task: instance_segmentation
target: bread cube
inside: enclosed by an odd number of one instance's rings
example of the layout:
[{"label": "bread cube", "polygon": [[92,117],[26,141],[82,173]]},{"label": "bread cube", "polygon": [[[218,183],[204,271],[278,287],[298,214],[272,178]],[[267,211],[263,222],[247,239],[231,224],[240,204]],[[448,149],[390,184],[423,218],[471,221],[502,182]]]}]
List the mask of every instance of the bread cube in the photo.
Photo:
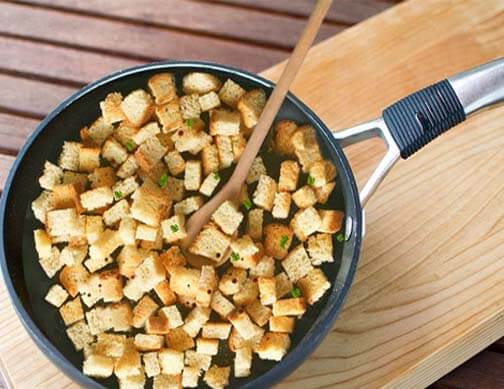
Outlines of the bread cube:
[{"label": "bread cube", "polygon": [[229,235],[233,234],[237,231],[240,224],[243,219],[243,214],[239,212],[237,206],[233,202],[228,200],[221,204],[213,214],[212,213],[211,220],[213,221],[221,228],[223,232]]},{"label": "bread cube", "polygon": [[194,388],[198,387],[199,375],[199,369],[195,367],[193,367],[185,366],[182,375],[182,387],[187,388]]},{"label": "bread cube", "polygon": [[109,257],[103,257],[105,258],[98,257],[94,257],[96,258],[90,258],[85,261],[84,264],[88,270],[92,273],[103,268],[113,262],[113,258]]},{"label": "bread cube", "polygon": [[114,372],[116,376],[120,379],[124,379],[125,377],[134,376],[138,375],[142,373],[142,366],[140,354],[138,352],[135,347],[133,339],[127,338],[125,345],[125,350],[122,356],[115,361]]},{"label": "bread cube", "polygon": [[123,179],[133,176],[136,172],[138,168],[138,165],[134,156],[130,155],[126,160],[119,168],[117,171],[117,176]]},{"label": "bread cube", "polygon": [[291,201],[291,194],[287,192],[278,192],[275,194],[272,212],[272,217],[279,219],[285,219],[289,216]]},{"label": "bread cube", "polygon": [[261,327],[265,325],[268,321],[272,314],[271,309],[263,305],[260,300],[256,300],[246,306],[245,309],[255,323]]},{"label": "bread cube", "polygon": [[158,307],[157,303],[148,295],[144,295],[138,302],[133,309],[133,327],[138,328],[142,328],[145,324],[148,318],[152,315],[157,311]]},{"label": "bread cube", "polygon": [[228,346],[231,351],[235,352],[239,349],[245,347],[250,347],[253,349],[258,345],[262,338],[264,334],[265,330],[259,327],[260,332],[259,330],[257,335],[251,339],[247,340],[240,336],[238,332],[234,327],[232,330],[230,336],[228,340]]},{"label": "bread cube", "polygon": [[193,124],[189,127],[185,126],[179,129],[173,134],[172,139],[175,145],[175,149],[180,152],[189,152],[194,155],[196,155],[205,147],[211,143],[212,137],[198,127],[204,128],[204,122],[198,119],[191,119]]},{"label": "bread cube", "polygon": [[153,227],[159,227],[160,222],[171,207],[172,202],[168,195],[163,190],[153,183],[149,181],[144,181],[144,183],[138,188],[133,197],[133,202],[130,209],[133,218],[143,223]]},{"label": "bread cube", "polygon": [[246,377],[250,375],[252,364],[252,348],[246,346],[236,350],[236,354],[234,362],[234,375],[238,378],[242,377]]},{"label": "bread cube", "polygon": [[300,316],[304,314],[306,310],[306,306],[304,298],[293,298],[277,300],[273,305],[273,309],[272,311],[274,316]]},{"label": "bread cube", "polygon": [[194,212],[200,208],[203,205],[204,201],[202,197],[200,196],[191,196],[179,202],[174,205],[174,214],[188,215]]},{"label": "bread cube", "polygon": [[139,265],[134,274],[135,278],[129,280],[124,288],[124,293],[128,298],[136,301],[142,296],[143,292],[147,292],[154,288],[157,284],[165,279],[165,270],[161,260],[155,253],[151,253],[148,257],[143,260],[143,262]]},{"label": "bread cube", "polygon": [[217,286],[217,276],[215,270],[212,266],[207,266],[203,265],[201,269],[200,277],[198,283],[198,290],[196,296],[196,300],[198,305],[204,307],[209,307],[211,302],[213,292]]},{"label": "bread cube", "polygon": [[253,202],[258,206],[266,210],[271,211],[273,206],[274,200],[275,195],[277,187],[276,182],[270,177],[266,175],[261,175],[256,189],[253,195]]},{"label": "bread cube", "polygon": [[220,315],[223,319],[227,319],[228,316],[235,308],[233,304],[217,289],[213,294],[211,302],[211,308]]},{"label": "bread cube", "polygon": [[124,302],[120,303],[117,303],[107,306],[107,311],[106,316],[108,316],[108,320],[111,330],[118,332],[122,332],[129,331],[131,328],[133,320],[133,313],[129,304]]},{"label": "bread cube", "polygon": [[181,388],[181,381],[182,379],[180,374],[160,374],[154,377],[152,389],[177,389]]},{"label": "bread cube", "polygon": [[326,204],[330,196],[336,185],[335,182],[330,182],[319,188],[315,188],[315,194],[317,198],[318,203],[322,204]]},{"label": "bread cube", "polygon": [[250,184],[259,181],[260,177],[263,175],[267,176],[267,171],[263,161],[262,157],[258,156],[254,160],[250,169],[246,180],[247,184]]},{"label": "bread cube", "polygon": [[220,100],[230,107],[235,109],[238,101],[246,92],[241,86],[230,79],[227,79],[221,88],[219,92],[219,96]]},{"label": "bread cube", "polygon": [[303,172],[307,173],[313,164],[319,161],[323,160],[317,138],[316,131],[312,126],[309,125],[299,126],[297,131],[292,136],[292,143],[294,146],[294,150],[297,157],[302,166]]},{"label": "bread cube", "polygon": [[63,184],[54,186],[53,190],[50,194],[49,200],[51,204],[53,209],[60,209],[75,208],[78,213],[81,213],[83,210],[79,198],[79,194],[75,188],[74,184]]},{"label": "bread cube", "polygon": [[215,136],[219,135],[226,136],[239,135],[240,131],[240,116],[239,112],[227,110],[222,108],[210,111],[209,118],[209,131],[210,135]]},{"label": "bread cube", "polygon": [[125,162],[128,156],[127,150],[117,141],[113,139],[108,139],[104,144],[101,152],[103,157],[113,165],[111,166],[116,166],[120,165]]},{"label": "bread cube", "polygon": [[158,350],[162,348],[164,344],[164,337],[160,335],[146,334],[139,333],[135,335],[134,342],[136,348],[140,351],[154,351]]},{"label": "bread cube", "polygon": [[202,370],[205,371],[209,369],[211,362],[212,356],[199,353],[193,350],[187,350],[185,353],[185,365],[196,368],[200,371]]},{"label": "bread cube", "polygon": [[208,93],[212,91],[216,91],[221,87],[221,82],[218,77],[208,73],[198,72],[192,72],[184,76],[182,81],[183,87],[183,92],[186,94],[191,94],[196,93],[202,95]]},{"label": "bread cube", "polygon": [[220,175],[218,173],[214,172],[215,173],[210,173],[203,181],[203,182],[200,187],[199,192],[208,197],[210,197],[211,196],[218,185],[221,179]]},{"label": "bread cube", "polygon": [[68,326],[80,320],[84,319],[84,313],[81,302],[80,298],[76,296],[76,298],[68,302],[59,308],[60,314],[66,326]]},{"label": "bread cube", "polygon": [[79,263],[72,266],[64,266],[59,275],[59,280],[62,285],[70,295],[70,296],[75,297],[79,291],[79,287],[86,281],[89,276],[89,274],[82,264]]},{"label": "bread cube", "polygon": [[33,213],[36,219],[45,224],[46,220],[46,215],[48,211],[52,209],[52,206],[50,202],[50,191],[44,191],[32,202],[31,206]]},{"label": "bread cube", "polygon": [[199,97],[199,104],[201,108],[201,111],[206,112],[204,111],[209,111],[220,106],[220,100],[218,94],[213,91],[211,91]]},{"label": "bread cube", "polygon": [[121,108],[128,121],[137,127],[141,126],[149,120],[152,115],[154,108],[153,102],[151,97],[148,93],[141,89],[139,89],[132,92],[126,96],[123,100],[121,104]]},{"label": "bread cube", "polygon": [[114,199],[113,197],[113,193],[110,187],[104,187],[106,186],[93,189],[85,192],[80,195],[80,200],[82,205],[86,210],[91,211],[100,208],[105,207],[113,203]]},{"label": "bread cube", "polygon": [[311,236],[308,240],[308,252],[312,262],[313,266],[318,266],[325,262],[334,262],[333,251],[333,245],[332,238],[330,234],[321,233]]},{"label": "bread cube", "polygon": [[122,282],[117,269],[103,271],[100,273],[94,273],[78,287],[81,294],[81,297],[85,304],[89,307],[93,305],[102,298],[104,302],[118,302],[123,298]]},{"label": "bread cube", "polygon": [[145,324],[145,330],[147,334],[164,335],[168,334],[170,327],[168,319],[166,317],[159,315],[161,316],[150,316],[147,320]]},{"label": "bread cube", "polygon": [[136,235],[135,238],[139,240],[154,241],[155,241],[158,233],[158,228],[148,226],[144,224],[138,224],[136,231]]},{"label": "bread cube", "polygon": [[132,124],[126,121],[119,124],[114,128],[113,137],[117,141],[130,152],[136,147],[136,143],[132,139],[140,130],[132,125]]},{"label": "bread cube", "polygon": [[[277,300],[276,293],[276,281],[275,277],[258,277],[258,284],[260,299],[260,301],[263,306],[272,304]],[[264,325],[258,323],[260,326]]]},{"label": "bread cube", "polygon": [[262,339],[260,343],[255,350],[261,359],[279,361],[284,357],[288,350],[290,346],[290,339],[288,334],[275,332],[267,332]]},{"label": "bread cube", "polygon": [[69,295],[68,294],[59,284],[57,284],[50,287],[45,297],[45,300],[54,306],[58,308],[65,302]]},{"label": "bread cube", "polygon": [[264,211],[261,209],[253,209],[248,212],[247,234],[254,240],[257,241],[262,241],[263,228]]},{"label": "bread cube", "polygon": [[161,301],[165,306],[174,304],[176,301],[176,296],[175,294],[170,287],[170,284],[168,280],[164,280],[157,284],[154,288],[156,294]]},{"label": "bread cube", "polygon": [[135,178],[136,177],[129,177],[124,180],[117,182],[112,188],[113,193],[116,201],[123,199],[136,191],[139,186]]},{"label": "bread cube", "polygon": [[186,162],[185,166],[184,185],[186,190],[198,191],[201,185],[202,177],[202,169],[201,162],[192,160]]},{"label": "bread cube", "polygon": [[303,242],[307,240],[310,235],[318,231],[322,225],[322,221],[320,216],[316,209],[312,207],[308,207],[310,208],[301,209],[297,211],[290,222],[290,226],[299,240]]},{"label": "bread cube", "polygon": [[275,266],[275,262],[273,258],[268,256],[264,256],[257,264],[255,268],[251,269],[250,270],[250,276],[255,277],[263,276],[266,277],[270,277],[274,275]]},{"label": "bread cube", "polygon": [[78,322],[67,328],[66,332],[74,347],[76,351],[80,351],[86,346],[93,342],[94,342],[95,338],[90,332],[89,328],[85,321],[82,320]]},{"label": "bread cube", "polygon": [[184,182],[182,179],[178,179],[174,177],[168,177],[166,185],[163,190],[167,193],[167,197],[173,201],[182,201],[184,197],[185,191],[184,186]]},{"label": "bread cube", "polygon": [[143,143],[148,139],[152,138],[161,133],[158,123],[154,121],[148,123],[143,126],[131,137],[131,141],[129,144],[129,151],[133,151],[133,150],[137,145],[141,145]]},{"label": "bread cube", "polygon": [[261,329],[254,324],[251,320],[249,316],[245,311],[239,309],[234,311],[229,315],[228,314],[228,319],[236,329],[240,335],[242,337],[247,340],[251,339],[258,334]]},{"label": "bread cube", "polygon": [[219,340],[218,339],[214,339],[198,338],[196,341],[197,348],[197,352],[202,354],[211,355],[217,355],[218,351],[219,344]]},{"label": "bread cube", "polygon": [[247,273],[246,270],[234,267],[230,267],[226,272],[221,278],[218,286],[220,291],[226,295],[231,295],[238,292],[241,288],[247,277]]},{"label": "bread cube", "polygon": [[316,303],[325,293],[331,286],[325,275],[321,269],[315,268],[310,271],[306,276],[298,280],[298,284],[302,291],[303,296],[308,304],[312,305]]},{"label": "bread cube", "polygon": [[292,250],[291,250],[287,256],[282,262],[282,266],[285,270],[290,279],[295,282],[306,275],[313,267],[309,258],[302,244],[297,246]]},{"label": "bread cube", "polygon": [[233,295],[233,300],[236,305],[240,306],[244,306],[250,304],[255,301],[258,297],[259,293],[257,282],[250,278],[247,278],[244,283],[242,287],[238,292]]},{"label": "bread cube", "polygon": [[81,147],[79,150],[79,164],[78,171],[82,172],[92,173],[95,169],[100,167],[100,159],[101,149],[99,148]]},{"label": "bread cube", "polygon": [[294,330],[295,319],[293,317],[283,316],[273,316],[269,318],[269,328],[271,332],[290,333],[292,333]]},{"label": "bread cube", "polygon": [[112,135],[114,129],[112,125],[105,122],[104,118],[101,116],[88,128],[81,129],[81,139],[85,142],[83,143],[91,144],[95,146],[101,146],[110,135]]},{"label": "bread cube", "polygon": [[169,102],[177,97],[176,84],[174,75],[171,73],[159,73],[149,78],[148,83],[149,88],[151,92],[155,99],[156,104],[161,104]]},{"label": "bread cube", "polygon": [[159,140],[155,135],[149,138],[139,146],[135,153],[135,158],[137,163],[140,168],[147,172],[151,171],[161,160],[167,152],[167,147],[163,146]]},{"label": "bread cube", "polygon": [[291,245],[293,237],[293,232],[288,226],[281,224],[276,223],[267,225],[264,229],[264,245],[265,255],[272,256],[277,259],[283,259],[287,254]]},{"label": "bread cube", "polygon": [[79,171],[79,155],[82,144],[77,142],[73,142],[65,141],[63,144],[62,150],[59,156],[58,161],[59,166],[63,169],[74,171]]},{"label": "bread cube", "polygon": [[112,226],[119,222],[125,218],[129,216],[130,207],[128,202],[125,198],[112,206],[103,213],[103,220],[107,226]]},{"label": "bread cube", "polygon": [[117,261],[120,274],[128,278],[131,278],[137,268],[143,261],[144,257],[137,248],[134,244],[124,246],[117,257]]},{"label": "bread cube", "polygon": [[201,154],[201,158],[203,170],[203,173],[207,176],[214,172],[218,172],[220,165],[219,157],[219,153],[216,145],[212,144],[208,144],[202,149]]},{"label": "bread cube", "polygon": [[229,383],[230,367],[220,367],[216,365],[212,365],[206,372],[204,376],[204,380],[210,388],[215,389],[221,389],[228,385]]},{"label": "bread cube", "polygon": [[166,270],[167,270],[170,274],[173,268],[181,266],[185,266],[187,262],[185,257],[182,252],[178,246],[172,246],[165,252],[160,255],[160,258]]},{"label": "bread cube", "polygon": [[[147,352],[142,355],[143,363],[147,377],[154,377],[160,374],[161,370],[158,358],[158,353],[156,352]],[[142,334],[137,334],[135,338],[135,340],[138,335]]]},{"label": "bread cube", "polygon": [[305,185],[292,194],[292,199],[298,208],[306,208],[311,207],[317,203],[317,199],[314,191],[309,185]]},{"label": "bread cube", "polygon": [[62,262],[60,257],[60,253],[57,247],[53,247],[51,251],[51,255],[47,257],[41,258],[39,261],[40,266],[41,266],[48,278],[52,278],[63,266],[63,262]]},{"label": "bread cube", "polygon": [[284,296],[289,293],[293,290],[293,284],[286,273],[284,272],[280,272],[275,276],[276,284],[276,295],[277,299],[278,299]]},{"label": "bread cube", "polygon": [[162,374],[180,374],[184,367],[184,353],[176,350],[166,348],[159,351],[158,356],[159,361],[161,368]]},{"label": "bread cube", "polygon": [[121,357],[124,353],[126,341],[126,335],[103,333],[98,334],[96,343],[93,346],[93,352],[97,354],[106,356],[111,357]]},{"label": "bread cube", "polygon": [[277,122],[275,126],[274,145],[276,151],[280,154],[285,156],[294,157],[295,155],[294,146],[292,143],[292,137],[298,128],[295,122],[288,120],[282,120]]},{"label": "bread cube", "polygon": [[215,339],[228,339],[231,328],[231,324],[227,323],[219,322],[208,322],[203,325],[202,330],[202,336],[206,338]]},{"label": "bread cube", "polygon": [[266,103],[266,94],[264,90],[259,88],[257,88],[249,91],[242,95],[237,104],[237,108],[241,115],[244,125],[248,128],[254,127],[257,123],[264,107]]},{"label": "bread cube", "polygon": [[52,243],[51,239],[44,229],[38,229],[34,231],[34,237],[35,247],[39,257],[40,258],[50,257],[52,254]]},{"label": "bread cube", "polygon": [[170,151],[164,158],[164,159],[166,163],[171,174],[175,176],[180,174],[185,171],[185,161],[181,155],[178,151]]},{"label": "bread cube", "polygon": [[105,259],[114,252],[117,248],[123,244],[116,230],[110,230],[106,229],[97,241],[90,246],[89,251],[90,257],[96,260]]},{"label": "bread cube", "polygon": [[121,108],[122,99],[122,95],[116,92],[114,93],[109,93],[104,100],[100,103],[100,107],[102,114],[103,119],[105,123],[109,124],[113,124],[121,121],[125,119],[125,116]]},{"label": "bread cube", "polygon": [[230,137],[232,145],[234,160],[237,164],[241,156],[245,149],[247,143],[246,138],[242,135],[244,134],[240,134],[238,135],[234,135]]},{"label": "bread cube", "polygon": [[213,226],[207,226],[202,229],[189,248],[190,252],[197,255],[201,255],[215,261],[219,261],[226,251],[230,244],[231,239],[217,228]]},{"label": "bread cube", "polygon": [[324,160],[313,163],[309,170],[309,176],[312,182],[310,183],[314,188],[318,188],[322,187],[333,180],[336,176],[336,168],[330,161]]},{"label": "bread cube", "polygon": [[191,268],[179,267],[173,267],[170,271],[170,286],[173,291],[178,295],[182,295],[196,298],[199,282],[200,274],[200,270]]},{"label": "bread cube", "polygon": [[202,111],[202,107],[200,105],[200,98],[198,94],[187,95],[183,96],[179,99],[180,107],[183,119],[191,119],[200,117]]},{"label": "bread cube", "polygon": [[39,179],[39,183],[42,189],[52,190],[55,186],[60,184],[62,179],[63,174],[63,170],[59,167],[55,165],[48,161],[44,162],[44,168],[42,176]]},{"label": "bread cube", "polygon": [[158,105],[155,110],[156,116],[161,124],[163,133],[169,133],[177,130],[183,126],[183,120],[179,102],[177,99],[171,101],[161,105]]},{"label": "bread cube", "polygon": [[[182,317],[176,305],[172,305],[165,307],[161,308],[159,312],[160,316],[166,318],[168,321],[168,326],[171,330],[172,329],[182,326],[184,323],[182,319]],[[171,283],[173,284],[176,282],[172,278]]]},{"label": "bread cube", "polygon": [[116,182],[116,177],[114,169],[111,167],[104,167],[102,168],[96,168],[92,173],[88,175],[89,180],[91,184],[91,188],[94,189],[102,187],[106,187],[111,188]]},{"label": "bread cube", "polygon": [[232,145],[232,141],[230,137],[226,136],[215,136],[215,142],[218,150],[220,165],[220,169],[224,169],[231,166],[234,161],[234,155]]},{"label": "bread cube", "polygon": [[98,378],[103,378],[110,377],[114,370],[114,359],[110,357],[105,356],[96,354],[93,354],[84,360],[83,365],[83,373],[86,375]]},{"label": "bread cube", "polygon": [[319,232],[333,234],[340,231],[343,222],[344,214],[343,212],[334,210],[320,210],[318,211],[321,221],[320,227],[318,229]]}]

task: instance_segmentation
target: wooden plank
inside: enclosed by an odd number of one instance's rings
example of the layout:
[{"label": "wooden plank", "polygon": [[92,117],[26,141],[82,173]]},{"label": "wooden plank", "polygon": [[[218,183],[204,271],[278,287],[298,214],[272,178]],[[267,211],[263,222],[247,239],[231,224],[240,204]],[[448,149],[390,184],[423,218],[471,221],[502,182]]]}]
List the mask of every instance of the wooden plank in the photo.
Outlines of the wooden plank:
[{"label": "wooden plank", "polygon": [[0,51],[2,55],[2,60],[0,64],[0,69],[16,73],[27,73],[41,77],[74,82],[82,85],[117,70],[139,65],[142,61],[134,60],[68,48],[13,38],[0,36]]},{"label": "wooden plank", "polygon": [[149,61],[172,58],[179,59],[205,60],[231,64],[252,71],[259,71],[287,57],[287,52],[276,49],[259,47],[237,42],[228,41],[155,27],[136,25],[120,21],[93,18],[89,16],[77,15],[51,10],[47,10],[29,6],[0,2],[0,20],[8,21],[0,24],[0,33],[8,34],[81,48],[126,56]]},{"label": "wooden plank", "polygon": [[[352,24],[357,23],[385,10],[394,4],[389,3],[391,2],[380,0],[335,0],[328,13],[326,20],[338,23],[345,23]],[[314,0],[215,0],[209,0],[216,3],[236,5],[243,6],[268,12],[274,11],[282,14],[295,15],[305,17],[309,15],[313,7]]]},{"label": "wooden plank", "polygon": [[433,385],[431,389],[491,389],[504,387],[504,355],[502,354],[490,351],[484,351],[468,361],[444,377]]},{"label": "wooden plank", "polygon": [[[298,39],[306,21],[302,19],[250,10],[203,2],[194,2],[183,0],[165,0],[161,4],[156,0],[145,0],[140,2],[135,0],[110,0],[105,2],[100,0],[23,0],[23,3],[37,4],[59,9],[84,12],[91,15],[100,15],[177,29],[248,42],[261,45],[269,45],[286,49],[293,48]],[[344,26],[328,25],[323,25],[317,38],[318,41],[325,39],[344,29]]]},{"label": "wooden plank", "polygon": [[2,113],[0,113],[0,150],[15,154],[22,146],[28,137],[35,128],[39,122],[38,120]]},{"label": "wooden plank", "polygon": [[11,166],[14,161],[15,158],[12,156],[1,154],[0,155],[0,193],[3,189],[9,172]]}]

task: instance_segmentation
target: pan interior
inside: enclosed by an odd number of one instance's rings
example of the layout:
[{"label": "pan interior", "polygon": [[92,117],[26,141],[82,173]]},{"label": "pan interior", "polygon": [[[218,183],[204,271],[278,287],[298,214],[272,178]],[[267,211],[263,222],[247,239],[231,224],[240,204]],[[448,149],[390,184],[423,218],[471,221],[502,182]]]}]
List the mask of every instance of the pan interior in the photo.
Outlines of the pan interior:
[{"label": "pan interior", "polygon": [[[149,77],[167,68],[180,80],[184,74],[196,70],[212,72],[224,79],[231,78],[246,88],[260,87],[270,91],[270,85],[245,73],[222,67],[199,64],[173,64],[168,63],[130,72],[98,83],[66,103],[66,107],[39,127],[38,132],[24,149],[15,174],[5,194],[4,233],[3,239],[8,276],[13,286],[11,293],[16,294],[21,304],[17,307],[27,328],[35,326],[44,335],[36,340],[39,345],[45,348],[49,356],[71,376],[85,385],[94,385],[93,381],[80,374],[83,353],[75,351],[65,332],[65,328],[57,309],[45,302],[44,297],[49,287],[57,281],[57,276],[49,280],[37,262],[37,257],[34,247],[33,230],[42,226],[34,217],[30,205],[40,192],[38,181],[45,160],[56,161],[64,141],[79,139],[79,129],[93,121],[100,115],[99,103],[109,92],[118,91],[124,95],[137,88],[145,88]],[[360,228],[354,228],[350,240],[343,244],[334,239],[334,262],[321,266],[333,285],[332,291],[308,311],[301,320],[296,321],[296,328],[291,337],[292,343],[289,353],[285,359],[290,359],[291,370],[306,357],[308,344],[315,342],[319,343],[340,307],[354,269],[360,242]],[[346,215],[355,216],[360,212],[353,178],[341,151],[329,141],[330,135],[327,129],[291,95],[284,103],[277,119],[289,119],[301,123],[312,123],[319,132],[321,145],[325,156],[334,162],[338,170],[337,186],[328,203],[327,208],[344,210]],[[252,374],[248,379],[231,380],[231,386],[240,387],[259,384],[254,380],[273,368],[277,371],[269,379],[278,379],[291,371],[281,371],[281,364],[261,360],[254,356]],[[116,387],[115,379],[96,381],[107,387]],[[75,366],[75,370],[65,365],[64,358]]]}]

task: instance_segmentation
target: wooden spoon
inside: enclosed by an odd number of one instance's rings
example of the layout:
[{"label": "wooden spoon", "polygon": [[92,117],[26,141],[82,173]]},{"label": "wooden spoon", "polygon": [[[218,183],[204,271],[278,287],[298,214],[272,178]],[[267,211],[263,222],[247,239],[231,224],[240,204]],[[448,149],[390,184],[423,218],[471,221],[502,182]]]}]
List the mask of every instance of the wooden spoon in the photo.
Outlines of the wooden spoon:
[{"label": "wooden spoon", "polygon": [[[201,208],[190,217],[186,223],[187,237],[181,241],[182,248],[187,249],[214,212],[222,203],[228,200],[236,200],[239,196],[251,166],[258,153],[281,106],[292,82],[299,70],[314,40],[326,14],[333,0],[318,0],[316,5],[288,62],[259,119],[232,175],[223,188],[216,194]],[[192,257],[187,259],[194,267],[209,261]],[[211,261],[214,265],[218,263]]]}]

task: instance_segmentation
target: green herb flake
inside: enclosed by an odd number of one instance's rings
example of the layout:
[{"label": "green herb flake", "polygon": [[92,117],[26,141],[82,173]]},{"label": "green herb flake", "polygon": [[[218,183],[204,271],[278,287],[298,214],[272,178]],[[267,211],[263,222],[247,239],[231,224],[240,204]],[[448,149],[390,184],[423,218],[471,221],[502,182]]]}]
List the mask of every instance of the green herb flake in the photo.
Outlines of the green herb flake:
[{"label": "green herb flake", "polygon": [[289,240],[289,237],[287,235],[283,235],[280,240],[280,247],[284,249],[285,249],[287,244]]},{"label": "green herb flake", "polygon": [[336,239],[338,242],[342,242],[345,241],[345,237],[343,233],[339,233],[336,237]]},{"label": "green herb flake", "polygon": [[179,231],[179,226],[177,224],[174,224],[170,225],[170,228],[173,233],[175,233]]},{"label": "green herb flake", "polygon": [[253,205],[249,198],[245,199],[243,203],[244,207],[248,210],[250,210],[253,206]]},{"label": "green herb flake", "polygon": [[213,171],[213,176],[215,180],[219,180],[221,179],[220,175],[216,170],[214,173]]},{"label": "green herb flake", "polygon": [[294,288],[291,292],[291,296],[294,298],[297,298],[301,297],[302,294],[300,289],[298,288]]},{"label": "green herb flake", "polygon": [[234,262],[238,261],[240,259],[240,255],[237,253],[233,251],[231,254],[231,260]]},{"label": "green herb flake", "polygon": [[159,181],[159,185],[162,189],[163,188],[167,185],[168,177],[167,173],[165,173],[160,177]]},{"label": "green herb flake", "polygon": [[126,146],[127,150],[131,152],[134,149],[135,145],[133,141],[132,140],[128,140],[126,144]]},{"label": "green herb flake", "polygon": [[315,178],[313,176],[309,175],[308,175],[307,179],[307,183],[310,185],[314,185],[315,183]]},{"label": "green herb flake", "polygon": [[114,194],[114,198],[117,200],[123,197],[123,195],[121,191],[115,191]]},{"label": "green herb flake", "polygon": [[193,123],[193,120],[191,119],[186,119],[184,122],[187,127],[192,127]]}]

